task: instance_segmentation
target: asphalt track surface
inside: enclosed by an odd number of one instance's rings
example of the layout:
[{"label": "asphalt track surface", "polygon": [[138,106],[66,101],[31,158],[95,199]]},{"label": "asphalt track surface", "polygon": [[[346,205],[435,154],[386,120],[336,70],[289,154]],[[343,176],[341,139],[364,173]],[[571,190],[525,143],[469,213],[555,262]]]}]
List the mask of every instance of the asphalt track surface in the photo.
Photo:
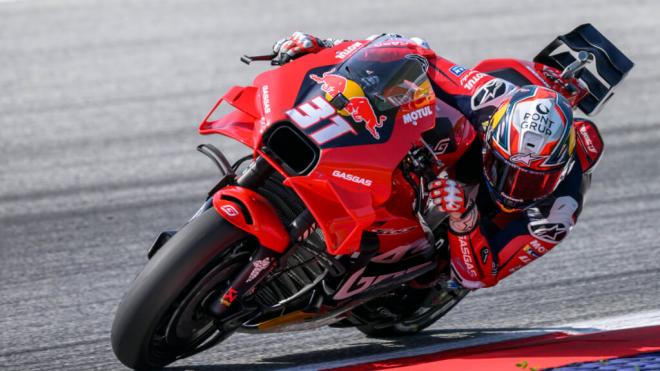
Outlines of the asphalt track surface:
[{"label": "asphalt track surface", "polygon": [[146,262],[145,250],[160,230],[176,227],[193,213],[216,178],[214,166],[194,150],[196,143],[209,142],[224,146],[235,159],[244,150],[219,137],[199,137],[196,132],[197,125],[219,96],[232,84],[246,84],[266,66],[245,66],[237,60],[242,53],[266,53],[273,41],[293,31],[304,30],[325,37],[358,38],[386,31],[425,37],[440,54],[467,66],[487,57],[531,57],[557,35],[585,22],[592,22],[638,65],[597,120],[607,144],[605,156],[596,172],[584,213],[569,239],[550,254],[493,288],[474,293],[430,330],[413,337],[389,341],[369,340],[357,331],[325,328],[306,332],[256,336],[236,335],[220,346],[174,365],[188,369],[234,370],[285,367],[479,337],[519,329],[544,329],[563,323],[655,309],[660,307],[658,221],[660,214],[660,131],[659,106],[660,3],[653,1],[563,1],[544,4],[538,2],[490,1],[405,3],[401,1],[351,2],[165,1],[26,1],[0,1],[0,369],[122,369],[112,353],[109,338],[113,313],[126,288]]}]

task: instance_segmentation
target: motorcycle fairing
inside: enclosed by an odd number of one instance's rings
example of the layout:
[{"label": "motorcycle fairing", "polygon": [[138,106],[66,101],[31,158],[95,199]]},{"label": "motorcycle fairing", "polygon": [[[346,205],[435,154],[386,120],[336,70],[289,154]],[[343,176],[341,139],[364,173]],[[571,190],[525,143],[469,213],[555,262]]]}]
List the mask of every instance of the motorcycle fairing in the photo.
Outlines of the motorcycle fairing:
[{"label": "motorcycle fairing", "polygon": [[246,188],[235,186],[228,186],[215,193],[212,200],[214,207],[223,218],[238,228],[256,237],[260,244],[269,249],[279,253],[283,253],[289,245],[290,241],[288,233],[270,202],[263,196],[256,192]]},{"label": "motorcycle fairing", "polygon": [[560,77],[562,71],[546,65],[523,60],[513,59],[487,59],[476,65],[474,69],[505,80],[517,86],[530,85],[535,85],[544,86],[560,93],[567,99],[572,107],[578,106],[589,93],[575,78],[569,80],[577,90],[575,92],[568,90]]},{"label": "motorcycle fairing", "polygon": [[[298,176],[287,173],[284,168],[262,150],[262,137],[269,129],[280,122],[291,122],[286,112],[295,107],[296,101],[301,95],[300,89],[291,89],[292,85],[309,90],[303,95],[310,97],[309,89],[315,89],[319,96],[321,92],[309,79],[310,71],[326,71],[343,62],[344,55],[338,52],[355,43],[344,43],[335,47],[294,61],[277,69],[260,74],[250,87],[234,87],[221,99],[238,109],[214,122],[208,120],[220,101],[200,126],[200,134],[217,133],[233,137],[252,148],[256,154],[261,155],[285,177],[284,184],[293,188],[311,212],[324,234],[328,250],[332,254],[351,254],[359,250],[362,232],[375,224],[388,231],[400,232],[379,236],[383,251],[399,246],[402,239],[411,235],[416,236],[422,233],[417,216],[412,213],[411,202],[404,206],[388,201],[392,195],[393,173],[399,163],[423,132],[433,128],[435,119],[434,98],[412,102],[390,114],[386,122],[392,134],[377,141],[357,141],[349,146],[321,148],[319,161],[312,171],[305,175]],[[412,122],[404,123],[404,115],[425,108],[425,115]],[[363,124],[352,122],[354,128],[361,130]]]},{"label": "motorcycle fairing", "polygon": [[[237,140],[250,148],[255,149],[256,145],[254,134],[255,121],[260,115],[256,102],[257,94],[257,88],[252,86],[244,87],[234,86],[220,99],[217,102],[206,116],[199,128],[199,132],[203,135],[214,134],[221,134]],[[237,109],[215,121],[210,121],[210,118],[224,101]]]}]

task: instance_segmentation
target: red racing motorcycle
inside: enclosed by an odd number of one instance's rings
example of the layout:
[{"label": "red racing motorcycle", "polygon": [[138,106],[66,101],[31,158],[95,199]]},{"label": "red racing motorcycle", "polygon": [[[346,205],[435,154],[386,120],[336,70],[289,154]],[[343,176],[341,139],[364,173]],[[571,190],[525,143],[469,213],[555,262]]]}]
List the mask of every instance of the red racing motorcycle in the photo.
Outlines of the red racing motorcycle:
[{"label": "red racing motorcycle", "polygon": [[[149,261],[120,302],[112,328],[112,347],[118,359],[130,368],[158,368],[214,346],[237,331],[253,333],[305,330],[321,326],[355,327],[369,336],[382,337],[415,333],[433,324],[465,297],[468,291],[450,284],[445,216],[427,206],[426,183],[445,167],[454,165],[478,134],[466,118],[436,99],[426,72],[433,52],[403,38],[386,35],[370,41],[348,41],[258,75],[251,86],[231,88],[216,104],[200,126],[200,134],[223,134],[251,148],[252,154],[231,164],[219,149],[209,144],[197,147],[217,165],[222,175],[199,210],[179,231],[162,232],[148,252]],[[556,39],[532,61],[497,59],[481,61],[474,69],[520,85],[533,84],[549,86],[568,97],[573,106],[587,113],[597,112],[633,64],[591,25],[584,25]],[[231,105],[231,112],[216,119],[212,118],[221,104]],[[270,60],[276,66],[275,56],[244,57],[243,61]],[[387,58],[387,48],[397,49],[396,58]]]}]

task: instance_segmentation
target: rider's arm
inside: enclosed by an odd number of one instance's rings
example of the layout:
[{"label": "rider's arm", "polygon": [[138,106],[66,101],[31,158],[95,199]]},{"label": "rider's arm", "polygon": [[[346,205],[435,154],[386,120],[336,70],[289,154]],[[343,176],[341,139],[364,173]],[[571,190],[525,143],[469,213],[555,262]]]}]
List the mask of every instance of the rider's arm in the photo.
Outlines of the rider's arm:
[{"label": "rider's arm", "polygon": [[436,97],[461,112],[474,125],[478,125],[494,112],[505,96],[516,87],[512,84],[506,81],[475,70],[463,67],[439,56],[429,58],[428,75],[432,83]]},{"label": "rider's arm", "polygon": [[450,229],[448,233],[452,266],[455,275],[464,287],[473,288],[493,286],[499,281],[545,254],[564,239],[575,224],[582,208],[583,200],[591,182],[591,172],[599,160],[603,150],[604,145],[596,126],[588,120],[576,119],[574,123],[576,132],[575,163],[565,178],[551,197],[522,213],[508,214],[500,211],[490,218],[480,218],[474,202],[460,218],[450,218]]},{"label": "rider's arm", "polygon": [[454,223],[450,225],[449,237],[450,253],[454,275],[464,287],[471,288],[489,287],[543,255],[563,240],[574,226],[581,211],[584,191],[585,193],[591,176],[583,173],[581,167],[577,163],[552,196],[526,211],[514,214],[499,212],[488,218],[480,218],[477,222],[462,228]]}]

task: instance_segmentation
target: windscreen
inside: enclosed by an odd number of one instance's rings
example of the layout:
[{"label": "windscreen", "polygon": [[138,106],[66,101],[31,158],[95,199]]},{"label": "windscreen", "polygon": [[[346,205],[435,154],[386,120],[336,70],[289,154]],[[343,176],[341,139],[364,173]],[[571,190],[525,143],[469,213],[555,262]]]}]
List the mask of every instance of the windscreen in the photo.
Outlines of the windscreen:
[{"label": "windscreen", "polygon": [[343,76],[358,83],[366,95],[378,111],[386,111],[429,96],[432,92],[430,83],[427,76],[428,62],[425,58],[417,53],[419,47],[413,42],[406,38],[387,36],[383,36],[374,40],[365,47],[359,50],[346,61],[338,67],[336,74]]}]

